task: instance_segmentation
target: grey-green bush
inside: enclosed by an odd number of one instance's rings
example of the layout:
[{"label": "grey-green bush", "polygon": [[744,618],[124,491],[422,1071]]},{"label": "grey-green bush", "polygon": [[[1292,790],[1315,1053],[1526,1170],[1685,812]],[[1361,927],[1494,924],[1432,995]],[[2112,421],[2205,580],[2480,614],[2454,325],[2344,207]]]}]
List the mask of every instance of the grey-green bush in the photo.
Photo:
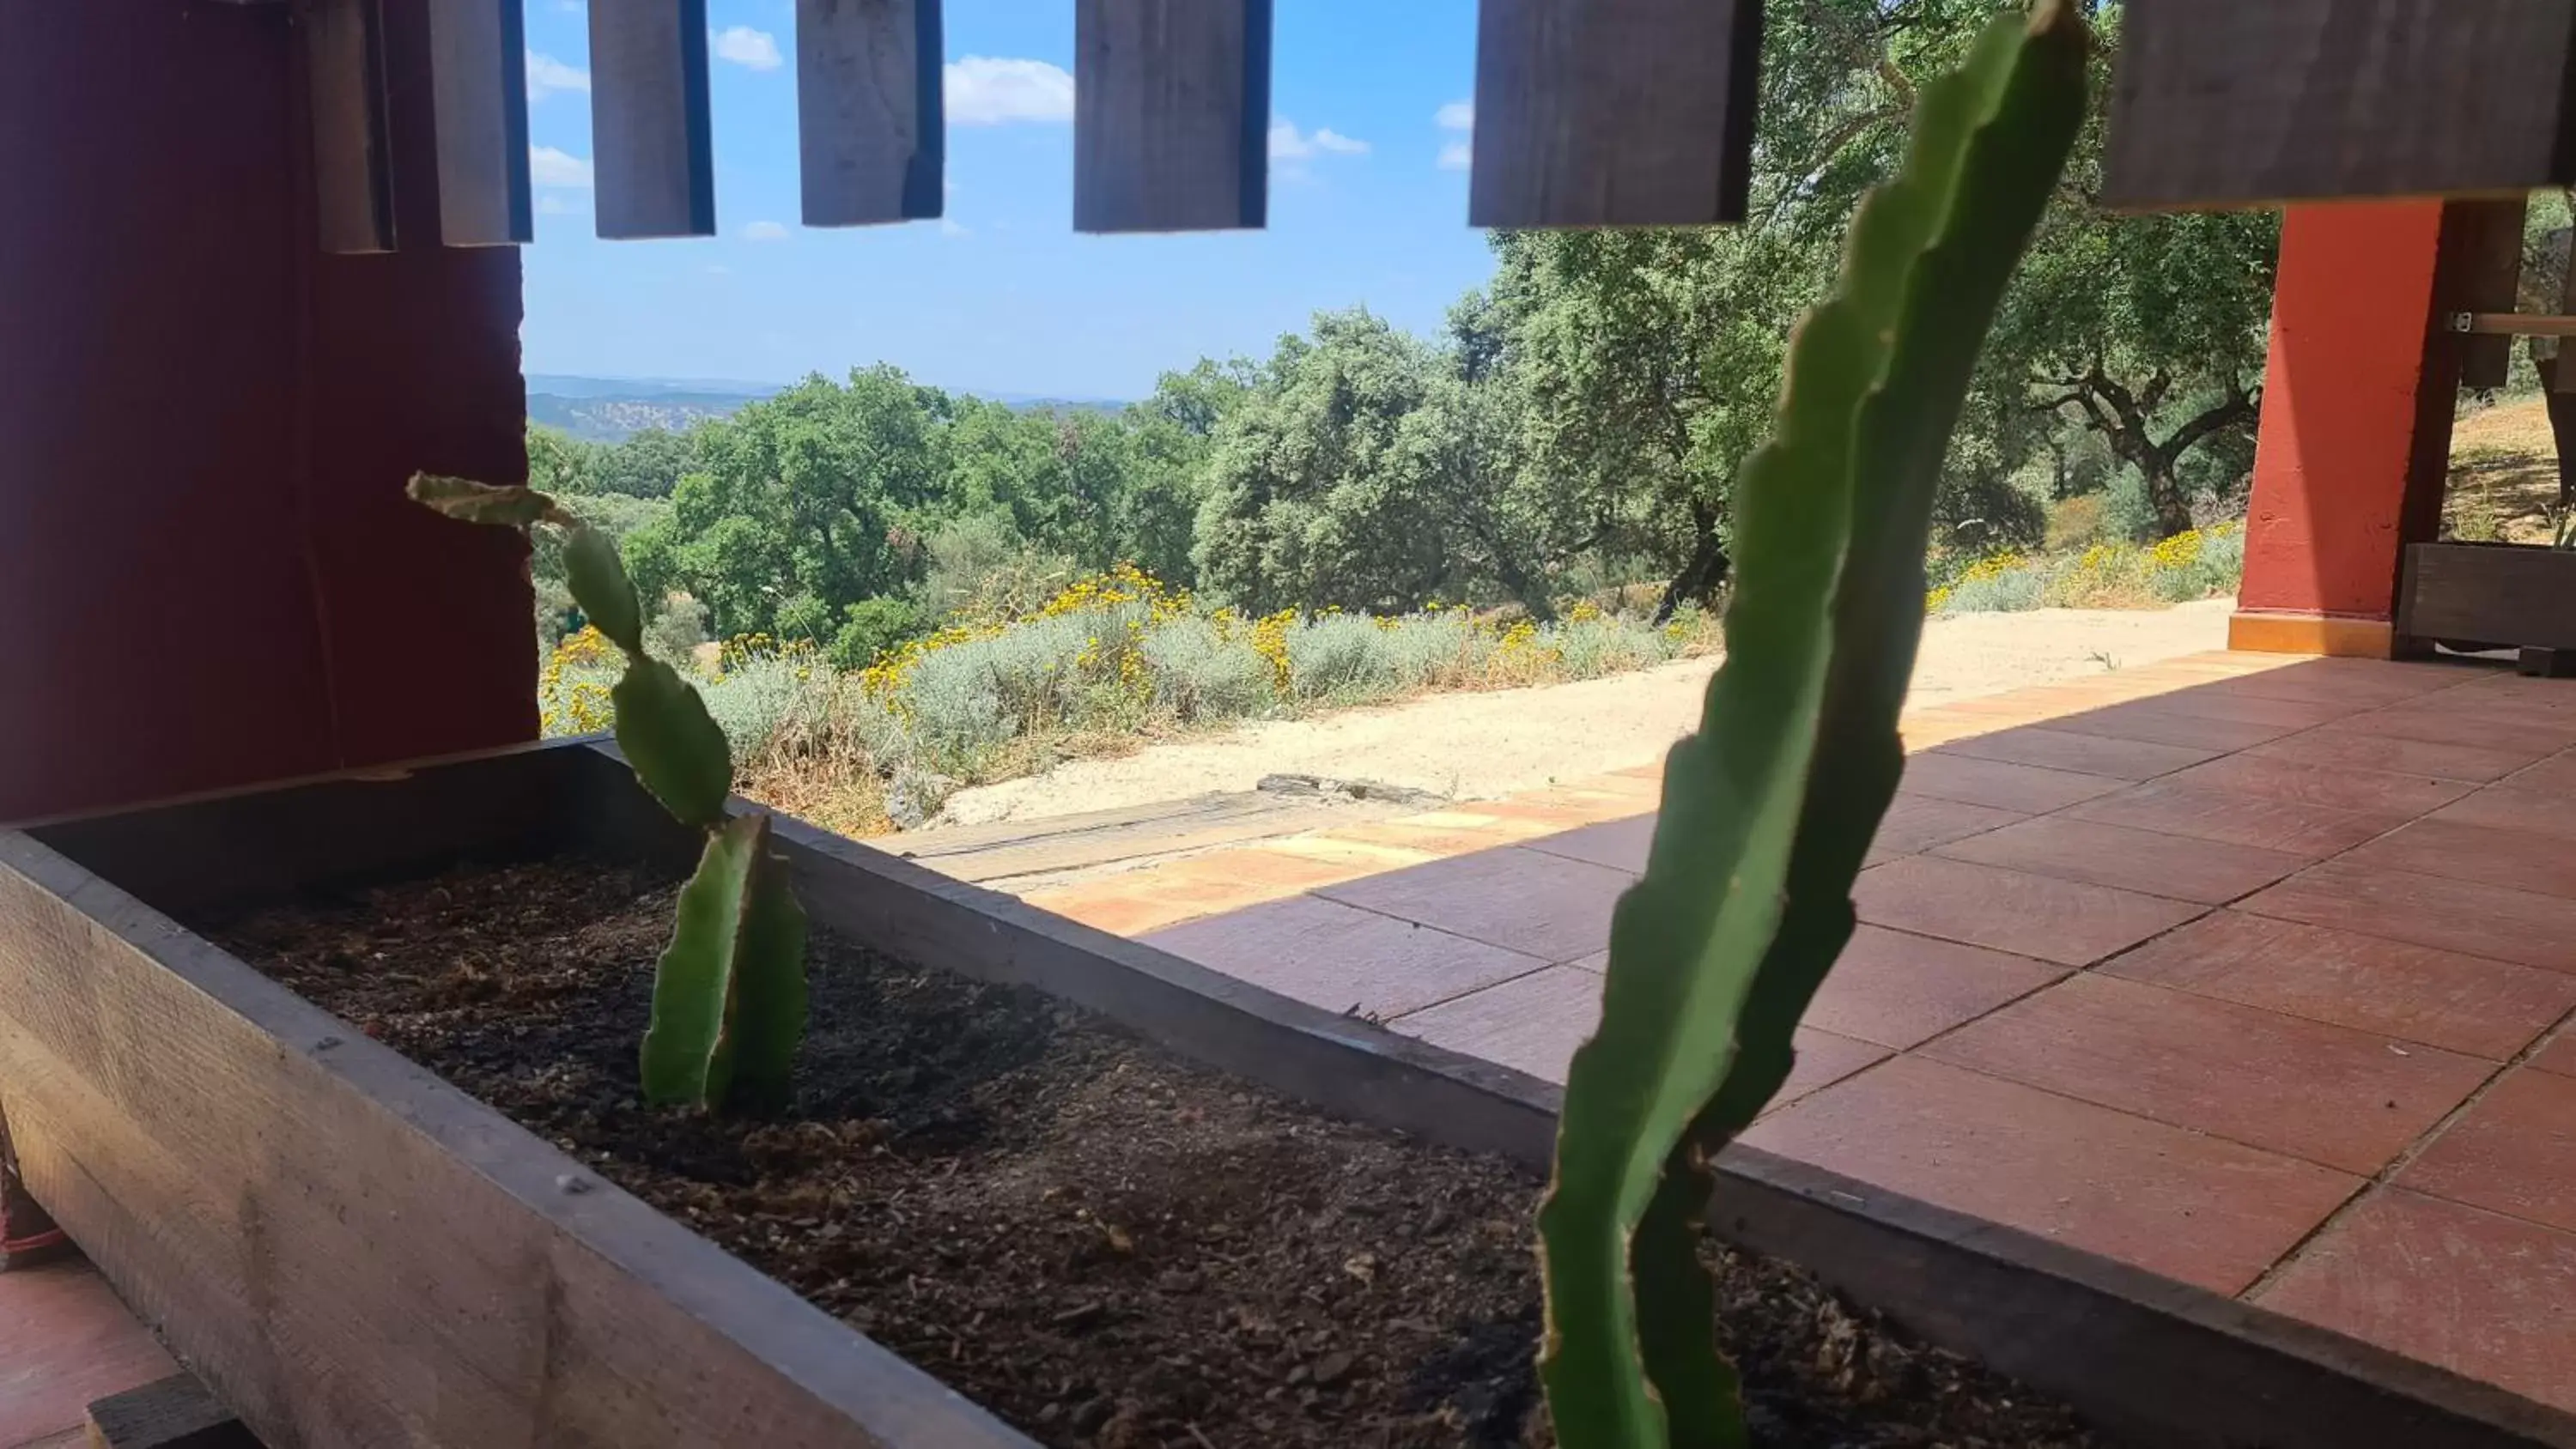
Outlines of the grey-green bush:
[{"label": "grey-green bush", "polygon": [[1198,723],[1250,717],[1270,712],[1277,704],[1275,670],[1244,638],[1227,638],[1207,620],[1192,617],[1171,621],[1146,634],[1141,649],[1150,671],[1155,703],[1185,722]]},{"label": "grey-green bush", "polygon": [[1286,637],[1292,693],[1300,700],[1362,700],[1389,695],[1402,685],[1389,632],[1366,616],[1336,614],[1311,618],[1292,628]]}]

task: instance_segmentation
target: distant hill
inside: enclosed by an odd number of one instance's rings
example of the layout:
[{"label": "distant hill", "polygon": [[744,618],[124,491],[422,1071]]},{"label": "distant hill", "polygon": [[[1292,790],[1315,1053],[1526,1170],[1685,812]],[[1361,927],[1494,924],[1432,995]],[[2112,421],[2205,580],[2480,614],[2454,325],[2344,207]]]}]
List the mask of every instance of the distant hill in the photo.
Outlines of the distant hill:
[{"label": "distant hill", "polygon": [[[704,420],[729,416],[747,403],[767,398],[783,390],[778,384],[702,379],[615,379],[531,373],[526,378],[528,416],[533,423],[558,429],[584,441],[617,443],[647,429],[681,431]],[[1055,412],[1118,411],[1127,405],[1117,400],[1054,397],[1016,393],[976,393],[1017,410]]]}]

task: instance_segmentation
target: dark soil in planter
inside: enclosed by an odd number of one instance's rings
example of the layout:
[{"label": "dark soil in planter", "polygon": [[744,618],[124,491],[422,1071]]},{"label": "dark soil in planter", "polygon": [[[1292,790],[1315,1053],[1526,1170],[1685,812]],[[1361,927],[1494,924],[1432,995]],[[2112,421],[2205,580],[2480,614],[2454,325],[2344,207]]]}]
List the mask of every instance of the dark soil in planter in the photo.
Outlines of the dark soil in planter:
[{"label": "dark soil in planter", "polygon": [[[911,968],[819,931],[811,963],[813,1018],[793,1117],[765,1124],[646,1109],[638,1100],[635,1055],[671,904],[671,882],[582,861],[478,869],[216,922],[211,933],[235,953],[465,1089],[1047,1443],[1084,1449],[1510,1449],[1551,1444],[1532,1369],[1540,1316],[1530,1222],[1540,1184],[1518,1167],[1330,1119],[1193,1066],[1045,996]],[[2097,1443],[2069,1413],[1851,1310],[1796,1270],[1713,1248],[1726,1338],[1744,1369],[1762,1441],[1779,1446],[2077,1446]]]}]

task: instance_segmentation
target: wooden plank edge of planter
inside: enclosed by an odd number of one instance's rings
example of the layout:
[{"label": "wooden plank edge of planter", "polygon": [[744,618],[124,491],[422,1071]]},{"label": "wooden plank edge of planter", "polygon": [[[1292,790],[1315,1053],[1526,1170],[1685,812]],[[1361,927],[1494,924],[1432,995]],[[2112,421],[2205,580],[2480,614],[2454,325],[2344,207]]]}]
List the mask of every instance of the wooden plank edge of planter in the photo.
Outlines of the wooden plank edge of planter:
[{"label": "wooden plank edge of planter", "polygon": [[2501,648],[2576,648],[2576,611],[2562,606],[2576,595],[2576,552],[2529,544],[2441,542],[2409,544],[2403,553],[2397,632],[2408,639],[2481,644]]},{"label": "wooden plank edge of planter", "polygon": [[[2395,1430],[2412,1449],[2576,1449],[2576,1418],[2498,1388],[2184,1283],[1755,1149],[1738,1147],[1723,1153],[1710,1226],[1730,1242],[1801,1265],[1922,1335],[2159,1443],[2348,1449]],[[891,955],[984,980],[1025,984],[1109,1016],[1179,1054],[1339,1114],[1463,1150],[1495,1152],[1544,1171],[1551,1157],[1561,1090],[1550,1083],[1297,1001],[782,816],[775,832],[813,919]],[[603,773],[592,820],[606,819],[624,799],[639,817],[656,808],[634,792],[612,743],[594,742]]]},{"label": "wooden plank edge of planter", "polygon": [[272,1443],[737,1443],[1026,1449],[1028,1442],[985,1411],[430,1073],[323,1012],[32,837],[0,833],[0,1096],[28,1184],[128,1301],[256,1432]]},{"label": "wooden plank edge of planter", "polygon": [[[50,1093],[111,1101],[101,1122],[41,1121],[38,1193],[76,1204],[74,1233],[99,1245],[112,1280],[246,1416],[284,1387],[277,1374],[216,1373],[194,1343],[234,1346],[258,1300],[239,1275],[210,1286],[156,1249],[158,1239],[204,1213],[206,1187],[242,1173],[243,1140],[197,1145],[227,1157],[123,1186],[150,1202],[118,1199],[113,1148],[131,1142],[153,1158],[152,1119],[173,1115],[147,1090],[154,1068],[184,1077],[176,1089],[219,1100],[182,1052],[156,1055],[133,1029],[116,1037],[107,1085],[28,1073],[29,898],[72,922],[150,992],[247,1025],[257,1038],[224,1048],[293,1081],[276,1132],[254,1132],[256,1146],[313,1140],[291,1116],[316,1095],[360,1116],[358,1155],[340,1154],[315,1181],[406,1146],[445,1155],[422,1170],[450,1189],[433,1224],[508,1222],[545,1245],[537,1252],[475,1250],[510,1273],[502,1291],[540,1292],[546,1361],[602,1346],[637,1373],[611,1388],[664,1384],[696,1401],[756,1385],[762,1411],[823,1405],[824,1427],[776,1442],[917,1444],[965,1416],[975,1436],[940,1445],[1027,1442],[675,1222],[609,1187],[567,1194],[578,1166],[420,1068],[352,1031],[26,835],[0,834],[0,1109]],[[2402,1429],[2410,1446],[2576,1446],[2576,1417],[2228,1298],[1741,1147],[1724,1156],[1711,1224],[1732,1242],[1808,1265],[1858,1301],[2110,1424],[2152,1429],[2160,1442],[2343,1446]],[[1543,1165],[1560,1093],[1539,1080],[1311,1008],[859,845],[787,822],[781,836],[802,873],[843,876],[815,915],[897,953],[991,979],[1022,980],[1087,1004],[1190,1056],[1368,1122]],[[594,802],[583,833],[666,854],[681,842],[605,746],[580,740],[511,752],[577,773],[570,797]],[[339,783],[381,789],[454,791],[468,774],[519,784],[488,758],[439,771]],[[310,1243],[230,1214],[214,1225],[252,1238],[244,1257]],[[395,1339],[407,1376],[430,1346],[472,1355],[480,1336],[447,1343],[417,1332]],[[841,1416],[854,1397],[893,1419],[917,1411],[876,1441]],[[474,1335],[529,1336],[486,1303],[475,1305]],[[596,1396],[557,1396],[554,1413],[600,1412]],[[399,1306],[364,1323],[373,1333],[413,1326]],[[271,1263],[264,1315],[276,1317],[282,1268]],[[157,1025],[134,1012],[55,1018]],[[646,1351],[594,1343],[602,1322]],[[156,1111],[116,1110],[115,1093],[143,1094]]]}]

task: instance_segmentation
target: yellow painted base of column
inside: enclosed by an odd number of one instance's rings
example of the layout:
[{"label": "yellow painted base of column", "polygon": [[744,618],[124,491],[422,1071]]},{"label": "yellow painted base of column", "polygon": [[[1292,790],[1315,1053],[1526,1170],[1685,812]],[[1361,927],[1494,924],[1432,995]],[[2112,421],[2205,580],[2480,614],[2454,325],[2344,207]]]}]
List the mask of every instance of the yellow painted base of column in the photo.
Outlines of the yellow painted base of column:
[{"label": "yellow painted base of column", "polygon": [[2393,623],[2384,619],[2241,610],[2230,617],[2229,648],[2236,651],[2342,657],[2387,659],[2393,656],[2394,638]]}]

